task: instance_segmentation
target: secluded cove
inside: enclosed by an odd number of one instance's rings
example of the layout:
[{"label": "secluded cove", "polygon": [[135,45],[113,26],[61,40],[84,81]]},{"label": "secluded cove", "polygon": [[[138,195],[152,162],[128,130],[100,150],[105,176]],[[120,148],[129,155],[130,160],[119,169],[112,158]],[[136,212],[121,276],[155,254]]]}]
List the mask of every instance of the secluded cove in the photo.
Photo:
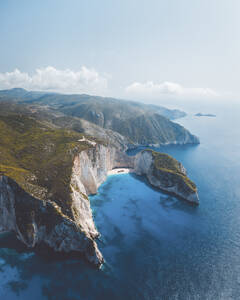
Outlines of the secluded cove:
[{"label": "secluded cove", "polygon": [[101,271],[94,269],[81,260],[70,259],[60,260],[56,258],[46,259],[33,252],[26,251],[13,236],[0,235],[0,279],[2,283],[0,291],[0,298],[8,300],[53,299],[63,300],[68,299],[80,300],[123,299],[151,299],[156,300],[161,299],[196,300],[203,299],[214,300],[239,299],[240,291],[239,279],[240,269],[239,260],[240,238],[240,194],[239,183],[240,161],[239,121],[238,112],[225,110],[219,111],[214,108],[219,118],[201,118],[189,117],[181,119],[181,123],[201,138],[201,145],[194,147],[186,146],[182,147],[170,146],[159,149],[170,154],[181,162],[186,167],[189,177],[197,184],[201,203],[200,207],[193,207],[184,202],[153,189],[147,182],[131,173],[108,176],[106,181],[99,187],[98,194],[89,197],[94,214],[94,220],[101,235],[98,245],[106,261]]}]

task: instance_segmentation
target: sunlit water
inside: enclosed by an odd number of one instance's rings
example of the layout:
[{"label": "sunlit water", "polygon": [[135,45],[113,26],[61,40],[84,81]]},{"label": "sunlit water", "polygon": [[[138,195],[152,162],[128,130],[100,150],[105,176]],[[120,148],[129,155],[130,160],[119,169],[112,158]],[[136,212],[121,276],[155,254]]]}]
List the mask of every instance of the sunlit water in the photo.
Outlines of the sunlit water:
[{"label": "sunlit water", "polygon": [[160,150],[172,155],[184,164],[191,179],[195,181],[199,189],[200,207],[194,207],[151,188],[143,179],[130,174],[113,175],[99,188],[99,193],[90,199],[96,225],[102,236],[98,243],[106,261],[102,271],[95,270],[81,260],[65,259],[47,259],[31,252],[27,252],[12,236],[4,235],[0,236],[0,299],[134,299],[182,299],[240,299],[240,139],[238,114],[239,108],[216,108],[202,112],[217,113],[217,118],[197,117],[191,115],[178,121],[201,138],[200,146],[172,147],[164,147]]}]

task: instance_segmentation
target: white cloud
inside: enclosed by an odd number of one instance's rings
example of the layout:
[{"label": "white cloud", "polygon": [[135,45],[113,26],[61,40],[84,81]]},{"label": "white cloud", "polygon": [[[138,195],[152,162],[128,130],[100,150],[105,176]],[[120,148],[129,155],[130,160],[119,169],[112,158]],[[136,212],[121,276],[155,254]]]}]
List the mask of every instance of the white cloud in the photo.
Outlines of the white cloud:
[{"label": "white cloud", "polygon": [[214,98],[218,96],[217,92],[209,88],[188,88],[181,85],[177,83],[172,82],[154,83],[151,81],[143,83],[135,82],[128,86],[125,90],[127,94],[133,97],[145,98],[146,99],[179,98]]},{"label": "white cloud", "polygon": [[82,93],[99,94],[103,94],[107,92],[108,86],[108,76],[104,74],[105,75],[100,75],[97,71],[93,69],[89,69],[84,66],[78,71],[73,71],[69,69],[59,70],[51,66],[47,66],[49,67],[36,69],[34,74],[31,75],[27,73],[22,72],[16,68],[13,72],[0,73],[0,89],[7,89],[15,87],[19,87],[24,88],[30,90],[34,90],[51,91],[69,93]]},{"label": "white cloud", "polygon": [[[29,90],[50,91],[64,93],[82,93],[102,95],[108,95],[110,91],[108,86],[108,82],[112,77],[106,73],[100,74],[94,69],[90,69],[84,66],[81,67],[79,71],[74,71],[70,69],[60,70],[50,66],[47,67],[35,69],[37,70],[32,74],[21,72],[18,68],[11,72],[0,73],[0,89],[8,89],[16,87],[20,87]],[[173,98],[177,99],[179,98],[190,99],[215,98],[219,96],[215,91],[209,88],[188,88],[173,82],[169,82],[155,83],[151,81],[141,83],[136,81],[125,88],[123,96],[131,97],[141,100],[153,100]]]}]

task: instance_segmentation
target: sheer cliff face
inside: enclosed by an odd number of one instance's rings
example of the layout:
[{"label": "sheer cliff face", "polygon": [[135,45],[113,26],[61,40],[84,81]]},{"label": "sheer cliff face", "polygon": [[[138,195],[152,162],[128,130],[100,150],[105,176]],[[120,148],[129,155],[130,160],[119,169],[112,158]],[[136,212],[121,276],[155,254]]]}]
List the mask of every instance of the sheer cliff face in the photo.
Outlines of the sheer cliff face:
[{"label": "sheer cliff face", "polygon": [[58,252],[78,252],[87,258],[86,259],[97,266],[101,265],[103,259],[94,240],[89,237],[77,226],[73,220],[62,214],[61,209],[53,201],[46,201],[44,202],[29,195],[11,179],[2,175],[0,178],[0,204],[1,208],[0,213],[0,227],[1,231],[10,231],[15,232],[17,237],[26,245],[29,247],[33,247],[39,244],[43,243]]},{"label": "sheer cliff face", "polygon": [[96,194],[98,188],[106,179],[108,171],[118,167],[126,167],[133,168],[134,164],[134,158],[130,157],[123,153],[112,147],[107,147],[98,144],[95,147],[80,153],[75,157],[73,167],[71,181],[72,212],[75,221],[86,234],[88,236],[95,239],[99,234],[96,229],[94,224],[89,200],[87,196],[90,194]]},{"label": "sheer cliff face", "polygon": [[74,159],[70,184],[71,196],[71,204],[69,208],[71,211],[68,216],[63,213],[61,207],[58,206],[55,201],[37,199],[26,192],[14,181],[6,176],[0,176],[0,232],[7,231],[15,232],[17,237],[28,247],[34,247],[40,244],[45,244],[56,251],[67,252],[78,252],[94,265],[99,266],[103,263],[103,258],[97,246],[95,240],[99,235],[94,223],[88,195],[96,193],[99,186],[106,179],[108,171],[116,167],[134,167],[133,158],[113,148],[97,144],[95,146],[77,154]]},{"label": "sheer cliff face", "polygon": [[[197,190],[193,182],[189,180],[186,174],[186,171],[182,164],[167,155],[154,152],[150,150],[146,150],[141,152],[136,156],[135,161],[135,170],[136,174],[146,176],[150,184],[166,192],[168,192],[191,203],[198,204],[199,200]],[[161,159],[168,162],[161,166]],[[163,158],[160,156],[165,156]]]},{"label": "sheer cliff face", "polygon": [[80,153],[75,157],[73,170],[73,174],[77,174],[77,176],[86,189],[86,194],[95,194],[100,184],[104,182],[107,176],[107,172],[115,168],[121,167],[134,168],[134,158],[129,156],[113,147],[107,147],[98,143],[96,146]]}]

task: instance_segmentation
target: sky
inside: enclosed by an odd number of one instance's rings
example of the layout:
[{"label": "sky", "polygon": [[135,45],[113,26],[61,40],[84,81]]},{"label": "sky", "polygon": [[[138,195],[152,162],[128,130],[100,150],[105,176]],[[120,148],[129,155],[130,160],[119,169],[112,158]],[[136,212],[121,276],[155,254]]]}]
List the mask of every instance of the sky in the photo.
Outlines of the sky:
[{"label": "sky", "polygon": [[157,103],[163,101],[179,101],[186,99],[193,101],[204,99],[208,101],[226,101],[231,98],[240,99],[240,87],[239,83],[240,73],[240,0],[40,0],[0,0],[0,89],[20,87],[32,90],[55,91],[65,93],[83,93],[139,100],[146,102]]}]

